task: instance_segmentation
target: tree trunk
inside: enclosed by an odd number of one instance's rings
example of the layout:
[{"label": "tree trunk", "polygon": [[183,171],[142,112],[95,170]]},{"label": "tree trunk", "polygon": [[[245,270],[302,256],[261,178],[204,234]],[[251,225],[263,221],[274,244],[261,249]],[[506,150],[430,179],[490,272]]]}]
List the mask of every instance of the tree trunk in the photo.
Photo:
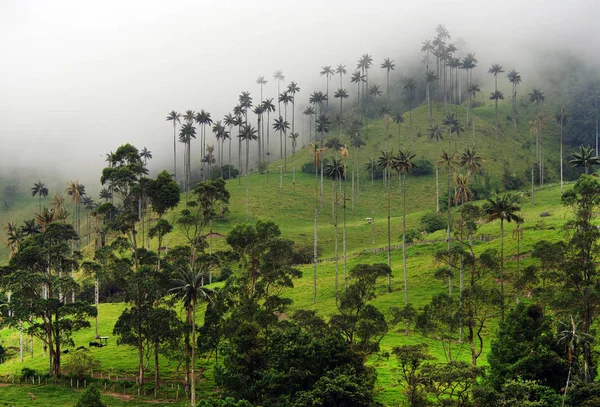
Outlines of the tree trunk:
[{"label": "tree trunk", "polygon": [[503,220],[501,217],[500,221],[501,237],[501,257],[500,262],[501,268],[500,273],[501,287],[501,320],[504,321],[505,309],[504,286],[504,235]]},{"label": "tree trunk", "polygon": [[[391,181],[389,178],[389,167],[388,170],[388,203],[387,226],[388,226],[387,230],[388,244],[387,263],[390,268],[391,266]],[[392,292],[391,283],[391,272],[388,276],[388,292]]]},{"label": "tree trunk", "polygon": [[[347,272],[346,239],[347,234],[346,231],[346,204],[347,188],[347,184],[345,176],[347,174],[344,174],[344,182],[343,205],[343,257],[344,279],[344,288],[347,289]],[[344,164],[344,173],[345,171],[346,164]]]},{"label": "tree trunk", "polygon": [[177,180],[177,173],[176,168],[177,170],[176,163],[176,121],[174,118],[173,123],[173,132],[174,130],[173,137],[174,157],[174,171],[173,176],[174,180]]},{"label": "tree trunk", "polygon": [[[451,243],[451,201],[450,197],[451,183],[450,168],[448,165],[447,172],[448,172],[447,177],[447,188],[448,193],[447,204],[447,249],[450,257]],[[448,277],[449,285],[449,297],[452,302],[452,279],[450,261],[449,263],[448,269],[449,273]]]},{"label": "tree trunk", "polygon": [[249,212],[249,185],[248,180],[249,172],[249,140],[247,137],[246,142],[246,194],[246,222],[248,222]]},{"label": "tree trunk", "polygon": [[99,279],[97,275],[96,275],[95,279],[94,296],[95,306],[97,310],[97,312],[95,318],[95,327],[96,339],[99,338],[98,323],[98,317],[99,297]]},{"label": "tree trunk", "polygon": [[313,255],[313,304],[316,304],[317,294],[317,250],[318,228],[318,206],[319,208],[318,200],[318,174],[317,165],[315,165],[315,205],[314,228],[314,232]]},{"label": "tree trunk", "polygon": [[[409,302],[408,295],[408,280],[407,269],[406,246],[406,184],[406,176],[404,173],[403,194],[403,227],[402,231],[403,259],[404,278],[405,298],[405,307],[408,307]],[[407,315],[405,327],[405,332],[408,337],[409,331],[409,319]]]},{"label": "tree trunk", "polygon": [[335,177],[332,181],[332,220],[334,225],[335,237],[335,250],[334,248],[335,254],[335,293],[337,298],[339,286],[339,265],[338,238],[338,228],[336,212],[335,213],[334,196],[337,202],[337,191],[335,187]]},{"label": "tree trunk", "polygon": [[195,329],[195,304],[192,304],[192,333],[191,356],[191,391],[190,406],[195,407],[196,405],[195,377],[195,344],[196,340]]}]

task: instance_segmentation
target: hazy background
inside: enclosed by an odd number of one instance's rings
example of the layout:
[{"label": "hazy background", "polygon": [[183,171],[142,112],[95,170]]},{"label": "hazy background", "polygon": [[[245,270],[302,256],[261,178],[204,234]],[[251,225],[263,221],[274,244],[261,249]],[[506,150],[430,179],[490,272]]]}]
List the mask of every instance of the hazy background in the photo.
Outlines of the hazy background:
[{"label": "hazy background", "polygon": [[[600,2],[579,0],[571,1],[432,1],[285,1],[46,1],[0,0],[0,173],[25,172],[44,178],[77,179],[88,185],[97,184],[106,153],[127,142],[152,150],[154,158],[151,168],[170,166],[172,155],[172,125],[164,120],[169,110],[206,109],[216,121],[232,109],[241,90],[250,91],[256,102],[260,97],[256,77],[266,76],[265,97],[276,97],[276,83],[271,76],[276,69],[282,69],[287,80],[297,81],[302,91],[295,97],[298,108],[303,107],[312,91],[325,88],[325,78],[318,75],[322,66],[344,63],[351,74],[361,53],[372,53],[374,60],[373,77],[384,75],[379,66],[385,56],[396,60],[395,75],[403,75],[403,64],[419,64],[421,41],[433,38],[436,24],[444,23],[461,50],[475,52],[479,62],[478,71],[485,72],[491,62],[500,62],[507,70],[514,68],[522,72],[525,87],[535,81],[535,66],[562,63],[554,58],[567,49],[596,59],[600,52],[596,20],[600,14]],[[345,85],[352,96],[356,87]]]}]

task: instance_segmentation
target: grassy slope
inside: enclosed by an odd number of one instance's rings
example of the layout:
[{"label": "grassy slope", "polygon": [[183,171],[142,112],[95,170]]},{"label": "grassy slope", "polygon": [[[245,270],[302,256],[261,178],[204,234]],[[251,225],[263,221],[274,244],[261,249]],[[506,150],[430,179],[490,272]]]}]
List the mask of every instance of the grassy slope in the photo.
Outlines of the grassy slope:
[{"label": "grassy slope", "polygon": [[[292,185],[292,176],[289,172],[284,178],[284,189],[280,193],[278,174],[271,174],[268,187],[265,175],[253,175],[249,178],[250,188],[250,221],[260,218],[276,221],[284,235],[301,244],[312,244],[314,208],[314,175],[297,174],[295,192]],[[386,246],[386,191],[379,181],[373,187],[363,171],[361,175],[361,189],[360,202],[356,197],[354,215],[348,207],[348,269],[360,262],[387,262],[386,252],[374,254],[367,251],[371,248],[371,226],[365,222],[365,217],[371,217],[371,209],[375,210],[375,247]],[[558,239],[560,226],[570,214],[560,204],[558,187],[554,186],[536,192],[536,206],[526,202],[522,206],[526,221],[521,250],[526,253],[539,239]],[[418,308],[424,305],[434,293],[445,289],[432,275],[437,266],[431,257],[443,244],[421,244],[408,248],[409,292],[411,302]],[[312,266],[303,266],[304,277],[296,282],[296,288],[287,293],[294,301],[293,309],[314,309],[324,316],[329,316],[336,312],[334,290],[334,262],[330,260],[318,265],[318,304],[312,305]],[[493,122],[494,114],[493,105],[489,104],[476,110],[475,127],[478,151],[486,159],[485,170],[492,175],[499,174],[508,161],[511,169],[513,149],[509,136],[502,136],[499,145],[495,147]],[[420,177],[410,177],[408,186],[407,223],[409,228],[417,226],[421,215],[435,208],[435,175]],[[135,372],[136,356],[131,348],[117,346],[113,337],[109,347],[92,350],[107,371]],[[369,123],[366,146],[360,151],[362,165],[368,157],[377,155],[384,148],[398,145],[397,127],[393,126],[386,130],[382,122]],[[245,220],[245,178],[240,185],[236,179],[228,183],[231,194],[231,212],[226,219],[216,221],[213,226],[215,231],[225,234],[237,224]],[[323,251],[322,258],[331,258],[334,254],[334,232],[331,222],[331,183],[326,180],[323,207],[319,217],[319,243]],[[371,359],[379,373],[380,399],[388,405],[399,402],[400,390],[395,383],[393,370],[395,363],[392,359]],[[394,292],[387,294],[383,280],[379,288],[380,295],[374,303],[384,310],[391,306],[403,304],[402,268],[401,250],[395,250],[392,257]],[[427,108],[423,106],[413,110],[413,131],[417,156],[435,161],[435,145],[427,140]],[[431,343],[433,352],[441,358],[443,354],[438,344],[414,334],[408,338],[392,330],[384,339],[382,345],[385,351],[402,344],[425,341]],[[401,231],[402,201],[395,179],[392,186],[392,244],[398,244]],[[100,332],[111,335],[113,323],[124,308],[124,304],[102,304],[100,309],[101,323]],[[28,357],[23,364],[14,359],[0,367],[0,374],[19,371],[24,365],[44,370],[46,362],[42,356]],[[516,240],[510,236],[511,227],[507,227],[505,245],[507,258],[516,253]],[[518,172],[523,173],[529,164],[528,151],[518,148]],[[0,334],[3,343],[10,346],[18,344],[18,334],[4,329]],[[495,222],[481,226],[480,234],[499,236],[499,225]],[[85,344],[94,337],[92,329],[75,334],[76,345]],[[472,144],[470,130],[457,141],[459,151]],[[296,155],[296,168],[311,159],[305,148]],[[408,119],[401,130],[403,148],[408,148],[409,128]],[[184,236],[177,230],[171,237],[170,246],[184,243]],[[478,246],[478,250],[500,247],[500,238]],[[173,378],[175,368],[164,361],[163,373]],[[225,241],[215,238],[214,249],[225,248]],[[440,230],[426,239],[443,239],[445,233]],[[502,104],[500,118],[510,112],[509,104]],[[540,222],[539,213],[548,211],[553,215]],[[440,194],[444,191],[445,179],[440,171]],[[529,134],[521,122],[519,128],[520,134]],[[506,266],[509,271],[515,267],[515,261],[509,261]],[[442,112],[437,108],[434,115],[441,121]],[[468,349],[464,346],[460,357],[467,357]],[[340,217],[340,256],[342,234]],[[488,327],[487,334],[494,330],[493,324]],[[506,157],[498,157],[497,152],[504,153]],[[209,380],[205,385],[207,390],[211,386]],[[288,170],[294,167],[288,160]],[[440,148],[448,148],[443,141]],[[273,163],[271,168],[277,168],[278,163]],[[40,355],[41,350],[36,348],[36,355]],[[340,261],[340,274],[344,270]]]}]

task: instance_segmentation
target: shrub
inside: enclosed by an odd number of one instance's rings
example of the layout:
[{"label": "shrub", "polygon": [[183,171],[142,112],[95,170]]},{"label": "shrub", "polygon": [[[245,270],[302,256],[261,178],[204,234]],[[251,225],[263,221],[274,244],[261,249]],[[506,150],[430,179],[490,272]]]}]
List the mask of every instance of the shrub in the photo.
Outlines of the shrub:
[{"label": "shrub", "polygon": [[432,163],[428,160],[424,159],[417,159],[419,160],[415,160],[414,165],[415,163],[415,168],[412,169],[410,173],[412,175],[419,176],[428,175],[433,173],[434,167]]},{"label": "shrub", "polygon": [[509,190],[515,190],[521,188],[524,184],[522,179],[514,176],[510,173],[506,171],[505,171],[503,175],[502,182],[504,189]]},{"label": "shrub", "polygon": [[424,214],[420,221],[421,227],[426,233],[432,233],[438,230],[442,230],[446,228],[447,224],[446,220],[442,214],[432,212],[430,213]]},{"label": "shrub", "polygon": [[210,178],[214,180],[221,177],[221,173],[222,173],[222,178],[226,180],[229,179],[229,175],[231,171],[231,178],[237,178],[239,175],[239,170],[234,167],[233,165],[227,164],[222,167],[222,171],[221,171],[221,167],[215,166],[217,167],[212,168]]},{"label": "shrub", "polygon": [[75,407],[107,407],[101,400],[101,396],[99,391],[94,386],[90,386],[83,392],[79,398]]},{"label": "shrub", "polygon": [[[406,243],[408,243],[409,244],[419,240],[421,236],[420,232],[414,229],[409,229],[407,230],[406,231]],[[402,240],[402,236],[401,234],[399,238],[401,242]]]},{"label": "shrub", "polygon": [[82,379],[88,374],[92,371],[98,369],[100,366],[100,362],[96,360],[94,356],[86,349],[77,351],[70,353],[65,363],[64,369],[66,373],[73,377],[77,378]]},{"label": "shrub", "polygon": [[28,379],[36,376],[37,375],[37,371],[33,369],[25,367],[21,369],[21,379]]},{"label": "shrub", "polygon": [[[293,256],[293,264],[311,264],[314,259],[314,247],[311,243],[306,245],[299,245],[294,247]],[[317,245],[317,255],[319,256],[321,253],[321,247]]]},{"label": "shrub", "polygon": [[240,400],[236,402],[233,398],[229,398],[221,399],[201,400],[197,405],[199,407],[254,407],[250,403],[244,400]]}]

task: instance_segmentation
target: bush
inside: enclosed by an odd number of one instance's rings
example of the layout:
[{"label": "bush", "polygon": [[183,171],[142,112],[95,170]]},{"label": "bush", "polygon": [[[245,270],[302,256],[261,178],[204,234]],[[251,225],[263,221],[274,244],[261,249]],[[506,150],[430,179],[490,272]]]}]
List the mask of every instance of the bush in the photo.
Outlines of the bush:
[{"label": "bush", "polygon": [[521,188],[524,184],[523,180],[520,178],[514,176],[510,173],[506,171],[503,173],[502,184],[505,190],[515,190]]},{"label": "bush", "polygon": [[[309,264],[313,263],[314,257],[314,247],[311,243],[306,245],[299,245],[294,247],[293,256],[293,264]],[[317,246],[317,255],[320,256],[321,252],[320,246]]]},{"label": "bush", "polygon": [[[312,174],[313,175],[315,174],[315,170],[314,165],[312,161],[303,164],[301,170],[304,173]],[[323,164],[323,168],[325,168],[329,161],[329,158],[326,157],[322,159]],[[317,170],[319,175],[320,173],[320,165],[319,163],[319,167]]]},{"label": "bush", "polygon": [[76,407],[107,407],[101,400],[101,396],[99,391],[94,386],[90,386],[82,393],[75,406]]},{"label": "bush", "polygon": [[[222,167],[222,178],[225,180],[229,179],[229,175],[231,171],[231,178],[237,178],[239,175],[239,170],[234,167],[233,165],[227,164]],[[212,168],[210,176],[211,179],[214,180],[221,177],[221,167],[216,167]]]},{"label": "bush", "polygon": [[438,230],[446,229],[447,225],[447,222],[443,215],[439,213],[432,212],[424,215],[423,216],[420,221],[421,228],[427,233],[432,233]]},{"label": "bush", "polygon": [[[421,236],[420,232],[414,229],[410,229],[406,231],[406,243],[409,244],[419,240]],[[399,238],[401,242],[402,240],[402,236],[401,234]]]},{"label": "bush", "polygon": [[419,176],[428,175],[433,173],[434,167],[432,163],[428,160],[424,159],[418,159],[420,160],[415,160],[414,165],[415,163],[415,168],[412,169],[410,173],[412,175]]},{"label": "bush", "polygon": [[64,368],[65,372],[71,376],[76,378],[83,379],[93,370],[99,369],[100,365],[100,362],[96,360],[94,356],[86,349],[73,352],[67,358]]},{"label": "bush", "polygon": [[37,375],[37,371],[33,369],[25,367],[21,369],[21,379],[28,379],[36,376]]},{"label": "bush", "polygon": [[240,400],[236,402],[233,398],[227,397],[229,398],[221,399],[202,400],[196,405],[199,407],[254,407],[250,403],[244,400]]}]

